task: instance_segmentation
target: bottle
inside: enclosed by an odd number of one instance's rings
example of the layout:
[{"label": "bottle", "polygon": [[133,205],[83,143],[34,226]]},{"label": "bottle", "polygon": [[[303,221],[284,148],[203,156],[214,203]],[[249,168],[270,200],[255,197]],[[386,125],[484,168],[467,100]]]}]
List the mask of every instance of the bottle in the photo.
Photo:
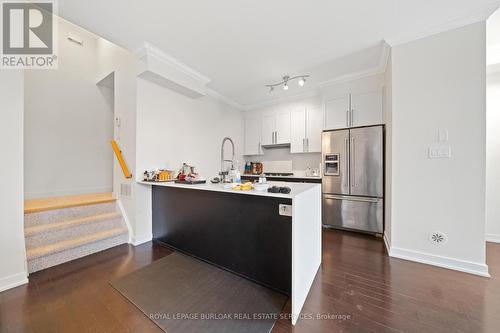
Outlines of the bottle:
[{"label": "bottle", "polygon": [[237,161],[236,160],[235,166],[233,182],[236,183],[241,183],[241,174],[239,166],[239,162]]}]

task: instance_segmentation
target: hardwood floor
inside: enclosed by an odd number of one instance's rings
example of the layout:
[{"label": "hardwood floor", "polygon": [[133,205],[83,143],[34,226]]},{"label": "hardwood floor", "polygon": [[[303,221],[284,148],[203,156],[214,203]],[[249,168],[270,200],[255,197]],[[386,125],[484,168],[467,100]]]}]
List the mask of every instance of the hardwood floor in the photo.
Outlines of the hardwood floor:
[{"label": "hardwood floor", "polygon": [[[487,244],[487,259],[492,279],[485,278],[387,257],[381,239],[345,232],[324,230],[323,263],[303,310],[306,316],[327,315],[338,315],[337,319],[301,319],[294,328],[287,320],[279,320],[273,329],[273,333],[296,332],[500,332],[500,244]],[[149,319],[111,287],[108,282],[115,278],[126,274],[171,253],[169,249],[150,243],[135,247],[124,245],[32,274],[29,284],[0,293],[0,332],[161,332]]]}]

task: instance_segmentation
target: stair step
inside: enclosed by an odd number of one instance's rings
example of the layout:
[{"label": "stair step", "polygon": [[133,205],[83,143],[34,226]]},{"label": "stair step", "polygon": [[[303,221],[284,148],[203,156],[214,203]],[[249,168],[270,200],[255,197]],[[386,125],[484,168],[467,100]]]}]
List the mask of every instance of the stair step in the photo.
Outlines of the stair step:
[{"label": "stair step", "polygon": [[73,220],[90,217],[103,214],[113,213],[117,212],[116,202],[108,202],[106,203],[101,203],[89,205],[72,207],[59,209],[26,214],[24,216],[24,223],[25,227],[29,227],[38,226],[44,224],[49,224],[70,221],[68,220]]},{"label": "stair step", "polygon": [[33,199],[25,200],[24,209],[24,213],[27,214],[46,211],[75,207],[99,204],[104,203],[114,202],[117,200],[112,195],[112,193],[96,193],[92,194],[73,195],[58,197],[54,197],[39,199]]},{"label": "stair step", "polygon": [[85,224],[98,222],[107,220],[111,220],[116,219],[121,217],[121,214],[117,212],[112,213],[108,213],[91,216],[72,220],[38,225],[33,226],[25,227],[25,237],[30,237],[41,234],[51,232],[58,231],[74,227]]},{"label": "stair step", "polygon": [[27,249],[27,259],[31,260],[45,256],[60,252],[78,247],[84,245],[120,235],[125,234],[129,231],[124,227],[120,227],[118,228],[114,228],[90,235],[88,235],[75,239],[68,240],[62,241],[44,246],[31,249]]}]

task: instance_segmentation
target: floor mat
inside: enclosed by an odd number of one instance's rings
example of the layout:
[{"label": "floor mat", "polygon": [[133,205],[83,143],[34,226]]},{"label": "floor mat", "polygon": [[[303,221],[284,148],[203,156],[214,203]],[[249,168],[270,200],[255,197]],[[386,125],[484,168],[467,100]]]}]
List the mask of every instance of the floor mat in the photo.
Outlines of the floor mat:
[{"label": "floor mat", "polygon": [[225,332],[238,333],[259,333],[270,332],[288,298],[281,294],[197,259],[178,253],[174,253],[134,272],[109,283],[152,320],[164,331],[170,333],[207,332],[221,333]]}]

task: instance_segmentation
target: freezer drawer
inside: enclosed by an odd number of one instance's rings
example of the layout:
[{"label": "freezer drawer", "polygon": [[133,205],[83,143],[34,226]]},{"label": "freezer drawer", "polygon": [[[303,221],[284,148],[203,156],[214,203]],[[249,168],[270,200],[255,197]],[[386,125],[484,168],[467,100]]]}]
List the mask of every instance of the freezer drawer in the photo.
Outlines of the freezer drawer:
[{"label": "freezer drawer", "polygon": [[346,196],[323,194],[322,206],[323,222],[324,225],[343,229],[350,229],[373,233],[383,233],[383,199],[378,198],[358,197]]}]

